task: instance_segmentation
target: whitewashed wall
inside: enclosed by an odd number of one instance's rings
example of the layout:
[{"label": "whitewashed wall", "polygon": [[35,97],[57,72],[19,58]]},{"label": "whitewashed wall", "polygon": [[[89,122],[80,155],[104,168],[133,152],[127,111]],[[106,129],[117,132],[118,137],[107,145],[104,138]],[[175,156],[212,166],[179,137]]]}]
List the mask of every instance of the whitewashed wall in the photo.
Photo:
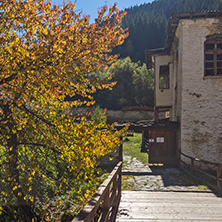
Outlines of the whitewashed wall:
[{"label": "whitewashed wall", "polygon": [[[155,59],[155,105],[158,106],[172,106],[173,96],[172,92],[173,86],[173,75],[172,56],[164,55],[162,56],[157,56]],[[165,65],[169,65],[169,89],[159,89],[159,70],[160,66],[164,66]]]},{"label": "whitewashed wall", "polygon": [[181,20],[179,25],[182,29],[181,34],[182,41],[181,50],[181,71],[177,73],[181,78],[182,87],[181,102],[181,151],[192,156],[211,161],[222,162],[222,76],[214,77],[204,77],[204,41],[206,40],[206,36],[216,33],[220,33],[219,26],[216,24],[222,24],[222,22],[215,19],[198,19],[194,20]]}]

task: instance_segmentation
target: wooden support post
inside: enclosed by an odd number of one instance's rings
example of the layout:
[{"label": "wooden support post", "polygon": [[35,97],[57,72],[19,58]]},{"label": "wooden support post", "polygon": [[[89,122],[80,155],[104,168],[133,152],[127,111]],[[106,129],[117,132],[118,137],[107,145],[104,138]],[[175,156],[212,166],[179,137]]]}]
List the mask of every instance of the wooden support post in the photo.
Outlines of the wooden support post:
[{"label": "wooden support post", "polygon": [[122,179],[122,164],[121,167],[119,169],[118,180],[120,181],[118,185],[118,195],[122,196],[121,195],[121,191]]},{"label": "wooden support post", "polygon": [[103,207],[102,205],[103,210],[109,210],[110,208],[110,196],[109,198],[110,194],[110,186],[107,187],[107,192],[105,194],[104,198]]},{"label": "wooden support post", "polygon": [[117,174],[116,174],[113,179],[113,190],[116,190],[117,188]]},{"label": "wooden support post", "polygon": [[103,222],[108,222],[109,218],[110,210],[110,186],[109,184],[106,188],[106,191],[104,197],[101,211],[103,212],[101,213],[99,218],[98,221]]},{"label": "wooden support post", "polygon": [[121,144],[119,148],[119,161],[123,161],[123,138],[121,135],[120,140],[121,140]]},{"label": "wooden support post", "polygon": [[222,165],[220,164],[218,164],[217,167],[217,187],[219,192],[222,193],[222,181],[221,183],[222,175],[221,171],[222,169]]},{"label": "wooden support post", "polygon": [[118,189],[118,194],[119,200],[121,198],[122,186],[122,164],[121,167],[119,169],[119,177],[118,175],[119,179],[120,183],[119,182]]},{"label": "wooden support post", "polygon": [[116,208],[117,204],[118,204],[117,201],[117,175],[116,175],[113,180],[113,184],[111,192],[111,198],[112,196],[111,200],[111,204],[110,202],[112,208]]},{"label": "wooden support post", "polygon": [[121,167],[120,167],[114,181],[113,182],[113,192],[115,192],[115,199],[111,207],[112,209],[112,214],[110,218],[109,222],[114,222],[116,221],[116,217],[118,210],[119,205],[121,196]]},{"label": "wooden support post", "polygon": [[142,148],[145,147],[145,142],[144,137],[145,139],[145,132],[147,131],[142,130]]},{"label": "wooden support post", "polygon": [[[96,192],[91,198],[86,205],[81,211],[72,221],[73,222],[94,222],[95,220],[101,222],[115,222],[117,212],[120,201],[121,193],[121,176],[122,162],[119,162],[113,170],[108,177],[99,187]],[[95,218],[96,217],[94,216],[99,217],[98,220],[93,218]],[[112,191],[110,190],[111,186],[112,183]],[[102,202],[102,207],[101,205]],[[100,209],[101,206],[101,211]]]}]

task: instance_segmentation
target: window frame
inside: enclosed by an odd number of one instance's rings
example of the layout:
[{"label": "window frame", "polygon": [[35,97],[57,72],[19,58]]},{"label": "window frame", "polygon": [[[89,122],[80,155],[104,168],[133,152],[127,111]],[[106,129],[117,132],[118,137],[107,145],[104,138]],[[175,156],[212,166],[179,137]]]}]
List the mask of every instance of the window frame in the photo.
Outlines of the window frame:
[{"label": "window frame", "polygon": [[[160,65],[159,68],[159,89],[161,90],[170,89],[170,74],[169,65]],[[165,83],[162,83],[161,78],[162,77],[163,77],[165,81]],[[163,70],[166,69],[166,71],[165,72],[161,70]],[[166,85],[165,87],[163,86]]]},{"label": "window frame", "polygon": [[[205,77],[210,76],[222,76],[222,35],[213,35],[211,36],[207,36],[206,40],[204,43],[204,75]],[[208,46],[212,45],[211,46],[211,47]]]}]

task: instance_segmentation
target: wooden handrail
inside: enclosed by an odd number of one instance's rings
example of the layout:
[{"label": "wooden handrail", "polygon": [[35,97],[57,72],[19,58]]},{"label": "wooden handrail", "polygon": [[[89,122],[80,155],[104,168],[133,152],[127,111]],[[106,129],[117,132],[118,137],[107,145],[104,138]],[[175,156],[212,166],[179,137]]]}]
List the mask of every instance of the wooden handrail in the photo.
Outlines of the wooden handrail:
[{"label": "wooden handrail", "polygon": [[83,209],[80,212],[72,221],[73,222],[94,222],[95,216],[99,218],[98,219],[97,222],[113,222],[115,221],[118,208],[120,202],[121,194],[121,186],[122,166],[122,162],[119,162],[113,170],[109,175],[107,179],[100,185],[96,192],[87,203]]},{"label": "wooden handrail", "polygon": [[180,151],[180,155],[181,154],[186,157],[190,159],[193,159],[194,161],[201,162],[206,164],[215,165],[222,164],[220,163],[212,162],[210,161],[202,160],[198,158],[196,158],[189,156],[188,155],[183,153]]},{"label": "wooden handrail", "polygon": [[[181,155],[191,160],[191,161],[190,165],[185,162],[179,158],[180,163],[181,163],[185,166],[190,169],[190,172],[187,170],[180,164],[183,169],[189,174],[199,180],[203,182],[216,190],[220,193],[222,193],[222,172],[221,174],[222,168],[222,164],[199,159],[200,158],[195,158],[181,152],[179,152]],[[199,169],[193,165],[195,161],[201,163],[208,164],[216,167],[217,175],[217,176],[212,175],[208,173],[201,169]],[[201,178],[194,175],[193,173],[194,171],[199,172],[213,179],[215,179],[216,182],[216,186],[213,184]]]}]

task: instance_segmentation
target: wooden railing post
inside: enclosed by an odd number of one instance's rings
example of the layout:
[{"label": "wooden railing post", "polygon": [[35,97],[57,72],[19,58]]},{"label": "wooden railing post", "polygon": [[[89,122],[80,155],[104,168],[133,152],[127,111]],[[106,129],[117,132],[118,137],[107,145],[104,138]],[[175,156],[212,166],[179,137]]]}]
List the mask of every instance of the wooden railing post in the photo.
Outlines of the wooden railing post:
[{"label": "wooden railing post", "polygon": [[105,193],[104,200],[102,207],[102,211],[109,211],[110,207],[110,186],[107,186],[107,192]]},{"label": "wooden railing post", "polygon": [[122,162],[119,162],[113,170],[109,175],[107,179],[100,185],[95,193],[90,199],[83,209],[81,211],[72,221],[73,222],[94,222],[94,217],[98,218],[99,219],[95,221],[104,222],[115,222],[115,220],[119,205],[121,196],[121,176]]},{"label": "wooden railing post", "polygon": [[114,193],[116,193],[117,187],[117,173],[114,177],[113,182],[113,188],[112,189]]},{"label": "wooden railing post", "polygon": [[121,197],[121,190],[122,176],[122,164],[121,167],[119,169],[119,181],[118,192],[120,195]]},{"label": "wooden railing post", "polygon": [[[200,158],[194,158],[185,154],[180,151],[180,154],[185,157],[191,160],[191,164],[190,165],[181,159],[180,158],[181,165],[183,170],[192,176],[200,181],[204,182],[207,185],[222,194],[222,164],[199,159]],[[201,163],[207,164],[215,167],[215,166],[217,167],[216,172],[217,170],[217,176],[216,176],[194,166],[194,163],[195,161]],[[204,179],[199,176],[195,175],[194,171],[195,172],[197,172],[203,174],[209,178],[212,178],[214,181],[214,183],[210,182],[205,179]],[[184,168],[182,165],[182,164],[185,166]],[[187,168],[189,169],[186,169]]]},{"label": "wooden railing post", "polygon": [[120,140],[121,140],[121,144],[119,148],[119,161],[123,161],[123,138],[121,135]]},{"label": "wooden railing post", "polygon": [[[118,172],[113,181],[113,188],[112,195],[115,197],[111,205],[112,211],[112,212],[109,222],[114,222],[116,221],[116,217],[120,201],[121,195],[121,168],[122,168],[121,166],[118,170]],[[113,199],[112,197],[111,199]]]},{"label": "wooden railing post", "polygon": [[221,164],[217,164],[217,187],[219,192],[222,193],[222,183],[221,178],[222,180],[222,175],[221,171],[222,169],[222,165]]}]

